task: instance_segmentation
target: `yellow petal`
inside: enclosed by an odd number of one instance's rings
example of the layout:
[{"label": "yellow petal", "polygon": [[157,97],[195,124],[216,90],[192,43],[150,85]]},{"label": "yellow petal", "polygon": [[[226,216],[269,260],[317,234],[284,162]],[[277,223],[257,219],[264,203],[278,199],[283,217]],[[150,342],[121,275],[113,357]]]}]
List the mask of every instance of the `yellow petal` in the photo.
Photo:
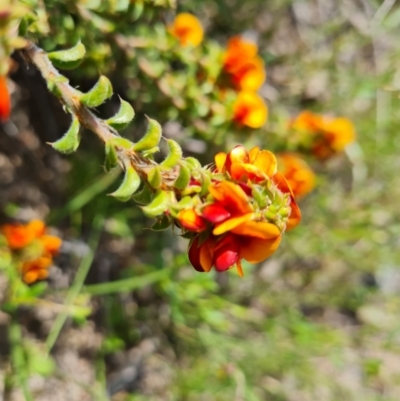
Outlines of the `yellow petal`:
[{"label": "yellow petal", "polygon": [[240,225],[247,221],[252,219],[254,217],[254,213],[247,213],[249,214],[242,215],[238,217],[228,219],[214,228],[213,233],[215,235],[220,235],[231,230],[239,225]]},{"label": "yellow petal", "polygon": [[254,221],[247,221],[231,229],[232,233],[237,234],[242,236],[246,236],[258,238],[263,239],[272,239],[278,237],[281,233],[278,227],[272,223],[264,222],[259,222],[252,220]]},{"label": "yellow petal", "polygon": [[258,154],[253,164],[259,169],[263,172],[269,177],[270,177],[274,176],[277,170],[277,160],[275,156],[272,152],[265,150],[261,150]]},{"label": "yellow petal", "polygon": [[218,170],[218,172],[224,172],[225,163],[227,158],[227,154],[223,152],[221,152],[215,155],[215,164]]},{"label": "yellow petal", "polygon": [[270,256],[275,252],[279,245],[281,240],[281,235],[273,239],[265,240],[257,238],[245,237],[243,241],[241,246],[240,255],[246,260],[251,263],[257,263],[261,262]]}]

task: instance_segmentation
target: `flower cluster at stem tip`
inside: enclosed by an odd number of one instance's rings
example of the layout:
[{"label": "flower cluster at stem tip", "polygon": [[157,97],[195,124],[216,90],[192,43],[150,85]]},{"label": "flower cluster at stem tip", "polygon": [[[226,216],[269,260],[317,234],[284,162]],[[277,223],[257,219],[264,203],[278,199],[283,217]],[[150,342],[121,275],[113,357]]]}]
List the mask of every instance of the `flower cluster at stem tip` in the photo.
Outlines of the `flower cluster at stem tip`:
[{"label": "flower cluster at stem tip", "polygon": [[[258,49],[256,44],[245,40],[239,36],[235,36],[228,41],[227,47],[223,54],[223,60],[222,70],[227,74],[230,84],[237,93],[236,99],[233,105],[233,121],[238,124],[253,128],[259,128],[266,123],[268,115],[268,108],[261,96],[256,93],[264,83],[266,78],[266,74],[264,62],[258,54]],[[176,17],[172,24],[168,28],[169,33],[176,38],[182,46],[198,46],[201,42],[203,38],[204,32],[200,22],[194,15],[187,13],[180,13]]]},{"label": "flower cluster at stem tip", "polygon": [[47,278],[49,273],[48,271],[52,264],[53,258],[58,252],[62,242],[60,238],[46,233],[46,226],[41,220],[33,220],[26,224],[5,224],[0,227],[0,232],[2,235],[2,243],[8,248],[12,255],[12,259],[17,265],[22,278],[25,283],[30,284]]},{"label": "flower cluster at stem tip", "polygon": [[255,147],[249,150],[239,144],[229,153],[218,153],[215,158],[215,166],[208,195],[194,207],[181,210],[178,215],[178,220],[182,229],[190,236],[189,259],[196,271],[209,272],[213,266],[218,271],[224,271],[236,266],[240,276],[244,275],[240,259],[253,263],[259,263],[275,252],[279,245],[284,232],[296,226],[302,217],[295,201],[293,193],[283,175],[277,171],[277,159],[272,152]]}]

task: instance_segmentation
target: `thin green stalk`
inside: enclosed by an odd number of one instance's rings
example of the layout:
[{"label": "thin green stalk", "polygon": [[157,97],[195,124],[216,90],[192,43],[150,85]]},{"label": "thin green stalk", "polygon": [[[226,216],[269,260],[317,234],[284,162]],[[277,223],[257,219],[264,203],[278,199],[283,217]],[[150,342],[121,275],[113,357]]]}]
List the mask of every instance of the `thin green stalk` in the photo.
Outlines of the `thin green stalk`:
[{"label": "thin green stalk", "polygon": [[59,314],[55,320],[46,341],[46,347],[49,353],[50,352],[56,341],[69,315],[68,310],[71,305],[73,305],[77,297],[80,293],[94,258],[95,253],[99,240],[99,238],[103,221],[103,216],[97,216],[94,222],[89,244],[90,251],[85,256],[82,260],[79,267],[73,283],[67,294],[65,302],[65,312]]},{"label": "thin green stalk", "polygon": [[170,268],[152,272],[142,276],[119,280],[111,282],[91,285],[85,287],[84,291],[91,295],[101,295],[117,293],[128,292],[162,280],[168,276],[171,272]]},{"label": "thin green stalk", "polygon": [[12,314],[11,322],[9,328],[9,339],[11,346],[11,359],[13,370],[14,375],[16,378],[19,385],[22,390],[24,395],[25,401],[34,401],[32,394],[30,393],[27,381],[28,379],[27,365],[24,351],[22,343],[23,339],[22,338],[21,328],[17,322],[14,314]]}]

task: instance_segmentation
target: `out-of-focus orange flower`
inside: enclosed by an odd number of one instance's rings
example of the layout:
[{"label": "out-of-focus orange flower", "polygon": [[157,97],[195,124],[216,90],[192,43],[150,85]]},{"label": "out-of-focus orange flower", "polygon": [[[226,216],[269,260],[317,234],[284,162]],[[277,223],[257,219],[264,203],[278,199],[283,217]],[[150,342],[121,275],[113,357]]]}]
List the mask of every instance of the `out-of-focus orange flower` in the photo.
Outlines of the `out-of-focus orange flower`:
[{"label": "out-of-focus orange flower", "polygon": [[246,62],[256,57],[258,52],[258,48],[255,43],[243,40],[240,36],[236,36],[229,39],[224,59],[224,69],[229,73],[234,72],[243,62]]},{"label": "out-of-focus orange flower", "polygon": [[315,156],[322,160],[326,159],[337,153],[342,152],[346,146],[355,140],[356,135],[354,126],[350,120],[342,117],[336,117],[324,116],[307,111],[304,111],[289,123],[291,128],[299,132],[311,134],[314,136],[312,143],[312,151]]},{"label": "out-of-focus orange flower", "polygon": [[228,41],[228,44],[224,59],[224,70],[231,75],[232,81],[238,89],[249,91],[256,91],[261,87],[265,80],[266,76],[265,68],[263,60],[257,55],[257,45],[251,42],[244,40],[239,36],[235,36]]},{"label": "out-of-focus orange flower", "polygon": [[189,46],[187,45],[198,46],[203,39],[204,32],[201,24],[199,20],[193,15],[189,13],[179,13],[175,18],[172,24],[169,26],[168,31],[176,38],[177,38],[182,46]]},{"label": "out-of-focus orange flower", "polygon": [[11,101],[7,85],[6,78],[5,76],[0,76],[0,121],[3,122],[7,121],[9,118],[11,110]]},{"label": "out-of-focus orange flower", "polygon": [[200,216],[196,213],[194,209],[184,209],[186,210],[181,210],[178,215],[178,219],[182,227],[190,231],[196,232],[200,232],[204,231],[207,227],[207,224],[205,220]]},{"label": "out-of-focus orange flower", "polygon": [[52,255],[53,256],[57,254],[61,246],[62,242],[62,241],[59,237],[48,235],[44,235],[39,238],[39,239],[44,249],[44,253],[48,255]]},{"label": "out-of-focus orange flower", "polygon": [[313,190],[315,186],[316,181],[316,177],[314,173],[307,163],[303,159],[297,155],[292,153],[283,153],[278,156],[280,170],[283,175],[286,179],[296,198],[299,198],[307,194]]},{"label": "out-of-focus orange flower", "polygon": [[256,91],[262,86],[265,81],[266,76],[264,61],[258,56],[238,66],[231,74],[233,83],[240,89],[247,91]]},{"label": "out-of-focus orange flower", "polygon": [[[46,234],[46,227],[43,221],[39,220],[33,220],[26,224],[9,224],[3,225],[0,229],[4,236],[11,250],[14,251],[13,255],[17,264],[21,266],[21,272],[22,278],[27,284],[31,284],[39,280],[45,279],[48,275],[48,269],[52,263],[52,257],[58,252],[62,242],[58,237]],[[26,252],[21,252],[27,247],[32,247],[30,251]],[[27,260],[27,255],[31,258]],[[35,256],[31,256],[32,252]]]},{"label": "out-of-focus orange flower", "polygon": [[52,263],[52,259],[48,257],[40,257],[32,261],[28,261],[23,264],[21,274],[22,272],[22,277],[25,283],[31,284],[39,280],[47,279],[49,272],[48,274],[48,269]]},{"label": "out-of-focus orange flower", "polygon": [[19,224],[7,224],[2,226],[2,231],[8,243],[8,246],[12,249],[20,249],[25,247],[29,245],[35,238],[34,232],[28,229],[25,225]]},{"label": "out-of-focus orange flower", "polygon": [[236,100],[233,106],[233,119],[236,123],[241,124],[247,126],[251,128],[259,128],[265,124],[267,120],[268,114],[268,110],[267,106],[264,101],[257,93],[245,91],[239,92]]}]

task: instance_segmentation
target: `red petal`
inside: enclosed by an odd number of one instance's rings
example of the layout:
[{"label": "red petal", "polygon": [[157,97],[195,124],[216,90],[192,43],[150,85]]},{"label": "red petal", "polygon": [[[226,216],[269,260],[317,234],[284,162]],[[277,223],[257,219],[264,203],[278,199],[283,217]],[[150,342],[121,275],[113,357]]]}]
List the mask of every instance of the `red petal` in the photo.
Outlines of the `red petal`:
[{"label": "red petal", "polygon": [[207,240],[200,245],[199,244],[199,236],[197,236],[191,243],[189,246],[188,255],[190,262],[195,269],[200,272],[207,272],[211,269],[212,265],[212,240],[211,238]]},{"label": "red petal", "polygon": [[4,122],[8,120],[10,115],[11,108],[11,104],[10,97],[7,86],[6,79],[4,76],[0,76],[0,121]]},{"label": "red petal", "polygon": [[214,253],[213,262],[217,271],[224,271],[228,269],[232,266],[237,263],[240,258],[240,246],[235,236],[231,235],[227,235],[217,246]]},{"label": "red petal", "polygon": [[202,216],[207,220],[212,223],[219,223],[225,220],[231,216],[231,215],[222,205],[218,203],[214,203],[205,207],[202,211]]}]

